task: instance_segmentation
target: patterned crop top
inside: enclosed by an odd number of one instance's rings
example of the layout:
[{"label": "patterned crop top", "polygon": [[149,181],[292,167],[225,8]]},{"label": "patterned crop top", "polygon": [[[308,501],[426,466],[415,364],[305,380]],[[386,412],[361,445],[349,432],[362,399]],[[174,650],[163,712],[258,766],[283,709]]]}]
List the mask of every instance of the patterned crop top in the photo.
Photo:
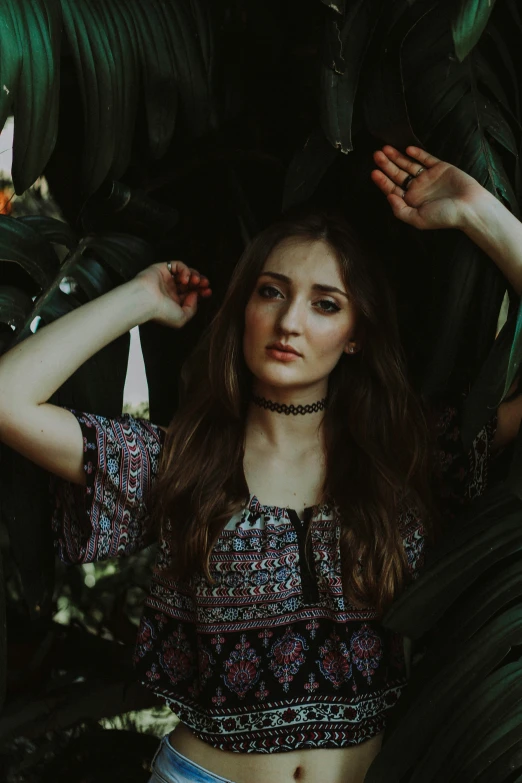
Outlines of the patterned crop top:
[{"label": "patterned crop top", "polygon": [[[184,584],[164,575],[169,552],[166,542],[160,542],[138,633],[134,659],[139,680],[163,699],[196,736],[217,748],[230,751],[272,753],[307,748],[343,747],[359,744],[384,730],[388,713],[396,703],[407,680],[402,637],[381,626],[372,610],[361,611],[343,601],[340,573],[339,528],[335,510],[326,505],[308,508],[303,521],[290,509],[267,506],[252,494],[243,510],[229,520],[211,553],[211,573],[218,581],[211,587],[200,574]],[[154,480],[165,433],[150,421],[126,415],[112,419],[67,408],[77,417],[83,433],[86,487],[51,476],[52,523],[59,555],[66,563],[77,564],[130,554],[152,542],[146,497]],[[485,489],[491,442],[496,428],[496,412],[477,436],[467,453],[461,445],[459,430],[460,402],[437,413],[437,453],[442,474],[446,477],[444,499],[449,514]],[[424,555],[422,522],[410,507],[398,518],[412,580],[417,577]],[[313,566],[308,571],[303,549],[306,526],[312,524]]]}]

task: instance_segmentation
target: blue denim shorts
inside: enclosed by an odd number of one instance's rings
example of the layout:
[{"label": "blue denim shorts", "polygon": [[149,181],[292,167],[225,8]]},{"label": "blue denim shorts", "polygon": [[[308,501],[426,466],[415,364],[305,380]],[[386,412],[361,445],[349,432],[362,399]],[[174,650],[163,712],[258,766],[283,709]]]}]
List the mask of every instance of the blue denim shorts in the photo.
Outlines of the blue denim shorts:
[{"label": "blue denim shorts", "polygon": [[172,747],[166,734],[162,739],[151,764],[152,774],[148,783],[232,783],[234,782],[213,773],[188,758]]}]

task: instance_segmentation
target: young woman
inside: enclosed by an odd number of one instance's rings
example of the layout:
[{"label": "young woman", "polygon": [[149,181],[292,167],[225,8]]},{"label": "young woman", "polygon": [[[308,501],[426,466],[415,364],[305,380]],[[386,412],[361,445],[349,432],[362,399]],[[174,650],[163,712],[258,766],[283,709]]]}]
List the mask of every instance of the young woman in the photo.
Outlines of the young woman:
[{"label": "young woman", "polygon": [[[283,217],[256,237],[239,262],[222,306],[189,366],[185,398],[167,428],[125,414],[115,419],[47,404],[47,400],[83,362],[118,336],[148,319],[178,329],[196,314],[198,298],[210,296],[209,281],[179,261],[153,264],[135,278],[42,329],[0,358],[0,439],[52,473],[53,520],[60,556],[68,563],[82,563],[134,552],[158,537],[159,547],[134,657],[139,678],[169,704],[181,721],[160,743],[150,781],[182,782],[285,783],[360,783],[380,747],[386,717],[408,679],[402,639],[381,626],[382,615],[396,595],[419,573],[426,541],[433,538],[436,526],[430,473],[436,467],[448,495],[463,503],[484,490],[489,456],[516,436],[522,413],[521,398],[502,404],[465,454],[458,438],[458,406],[445,407],[430,430],[423,407],[408,385],[390,293],[380,268],[341,218],[317,211]],[[460,227],[492,257],[518,292],[522,290],[522,226],[502,205],[462,171],[410,146],[406,156],[387,146],[375,154],[374,182],[387,197],[397,217],[421,229]]]}]

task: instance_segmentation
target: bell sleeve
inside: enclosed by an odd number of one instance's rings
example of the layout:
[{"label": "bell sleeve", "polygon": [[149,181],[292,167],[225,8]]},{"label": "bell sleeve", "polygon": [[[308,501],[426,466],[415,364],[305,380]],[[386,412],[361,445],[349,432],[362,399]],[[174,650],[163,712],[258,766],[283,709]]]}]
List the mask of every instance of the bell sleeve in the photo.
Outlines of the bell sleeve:
[{"label": "bell sleeve", "polygon": [[60,560],[68,564],[88,563],[134,553],[151,543],[154,537],[151,520],[147,508],[147,500],[158,470],[159,459],[166,432],[146,419],[134,418],[128,413],[114,419],[66,408],[77,417],[83,436],[83,464],[87,482],[85,486],[70,482],[51,473],[49,487],[51,506],[51,523]]}]

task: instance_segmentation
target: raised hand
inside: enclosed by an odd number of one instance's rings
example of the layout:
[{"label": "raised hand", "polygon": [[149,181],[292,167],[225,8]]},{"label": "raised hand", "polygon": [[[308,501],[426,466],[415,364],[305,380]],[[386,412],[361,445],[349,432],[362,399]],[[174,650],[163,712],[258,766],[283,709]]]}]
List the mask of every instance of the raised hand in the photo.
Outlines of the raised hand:
[{"label": "raised hand", "polygon": [[174,328],[181,328],[195,315],[199,298],[207,298],[211,296],[211,291],[208,278],[201,275],[197,270],[190,268],[181,261],[171,261],[172,274],[168,269],[167,262],[160,262],[151,265],[136,275],[133,282],[149,294],[154,315],[150,320]]},{"label": "raised hand", "polygon": [[[406,148],[406,156],[390,145],[385,145],[382,149],[375,152],[373,157],[378,168],[371,172],[372,180],[386,196],[395,216],[401,220],[421,230],[460,227],[465,209],[484,193],[484,188],[473,178],[460,169],[433,156],[418,147],[410,146]],[[409,174],[413,176],[405,190],[402,186]]]}]

